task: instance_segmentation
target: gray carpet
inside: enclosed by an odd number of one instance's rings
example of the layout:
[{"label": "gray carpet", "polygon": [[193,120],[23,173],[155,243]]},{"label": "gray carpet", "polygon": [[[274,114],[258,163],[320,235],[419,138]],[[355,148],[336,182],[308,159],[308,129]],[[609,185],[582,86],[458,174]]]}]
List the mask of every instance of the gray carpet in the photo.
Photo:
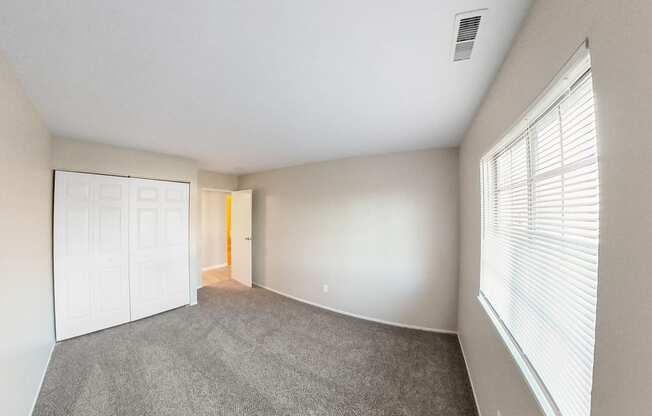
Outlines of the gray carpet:
[{"label": "gray carpet", "polygon": [[260,288],[247,289],[231,280],[199,290],[199,306],[182,308],[135,322],[63,342],[56,347],[33,415],[126,415],[409,415],[476,416],[476,411],[457,337],[393,327],[344,316],[294,301]]}]

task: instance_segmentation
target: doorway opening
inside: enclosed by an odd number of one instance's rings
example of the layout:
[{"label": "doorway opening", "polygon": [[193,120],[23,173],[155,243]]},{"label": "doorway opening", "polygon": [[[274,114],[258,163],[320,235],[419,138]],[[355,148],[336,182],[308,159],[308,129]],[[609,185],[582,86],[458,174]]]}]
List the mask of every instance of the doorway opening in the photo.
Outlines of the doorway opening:
[{"label": "doorway opening", "polygon": [[231,252],[231,204],[232,198],[230,192],[205,189],[202,192],[202,286],[213,285],[231,278],[231,263],[232,259]]},{"label": "doorway opening", "polygon": [[232,191],[205,188],[201,190],[202,239],[202,286],[214,286],[231,279],[247,286],[252,287],[251,262],[251,241],[251,214],[252,190]]}]

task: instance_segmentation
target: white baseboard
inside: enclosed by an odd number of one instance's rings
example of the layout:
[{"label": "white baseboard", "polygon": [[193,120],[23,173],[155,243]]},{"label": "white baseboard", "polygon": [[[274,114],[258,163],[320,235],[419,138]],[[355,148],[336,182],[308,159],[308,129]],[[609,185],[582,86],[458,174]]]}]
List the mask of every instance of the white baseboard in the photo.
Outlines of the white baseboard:
[{"label": "white baseboard", "polygon": [[458,334],[458,341],[462,352],[463,358],[465,364],[468,377],[471,387],[473,396],[475,403],[478,416],[482,416],[481,410],[479,404],[471,375],[470,369],[469,367],[467,358],[461,341]]},{"label": "white baseboard", "polygon": [[56,345],[56,341],[52,346],[50,350],[46,364],[42,374],[38,389],[35,395],[31,409],[29,414],[32,415],[34,411],[38,398],[42,388],[47,371],[53,354],[54,349]]},{"label": "white baseboard", "polygon": [[450,330],[426,327],[399,323],[378,319],[356,314],[341,310],[329,307],[313,302],[293,296],[281,291],[254,282],[253,285],[270,291],[291,299],[314,306],[337,313],[356,318],[392,326],[439,333],[450,334],[457,334],[457,331]]},{"label": "white baseboard", "polygon": [[222,268],[228,266],[228,263],[222,263],[224,264],[219,264],[206,267],[202,268],[202,272],[203,272],[215,269]]},{"label": "white baseboard", "polygon": [[240,280],[236,277],[235,276],[231,276],[231,279],[244,286],[249,287],[253,287],[254,284],[249,282],[250,281],[244,281],[244,282]]}]

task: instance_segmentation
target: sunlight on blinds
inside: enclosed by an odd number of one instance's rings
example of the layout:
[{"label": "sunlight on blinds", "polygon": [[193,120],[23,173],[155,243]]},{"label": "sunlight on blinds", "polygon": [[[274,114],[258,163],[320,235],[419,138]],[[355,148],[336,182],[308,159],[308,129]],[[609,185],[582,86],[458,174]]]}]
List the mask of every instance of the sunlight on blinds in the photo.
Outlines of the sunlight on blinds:
[{"label": "sunlight on blinds", "polygon": [[512,352],[547,414],[555,415],[590,416],[598,271],[599,215],[599,183],[594,101],[590,63],[588,52],[567,72],[574,75],[562,77],[563,88],[551,88],[555,93],[543,110],[533,115],[529,114],[508,137],[482,159],[482,210],[483,232],[480,299]]}]

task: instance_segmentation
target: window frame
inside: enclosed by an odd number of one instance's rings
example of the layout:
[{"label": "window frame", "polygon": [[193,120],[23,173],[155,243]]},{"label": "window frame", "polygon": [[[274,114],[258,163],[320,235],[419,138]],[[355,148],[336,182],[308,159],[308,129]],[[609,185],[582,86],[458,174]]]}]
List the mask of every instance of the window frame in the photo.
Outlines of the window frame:
[{"label": "window frame", "polygon": [[[521,140],[525,140],[528,176],[526,180],[529,194],[532,180],[536,176],[532,169],[532,141],[527,137],[529,126],[533,124],[540,118],[545,116],[551,107],[556,106],[567,97],[567,92],[588,74],[592,72],[592,68],[587,38],[580,46],[544,90],[533,101],[517,120],[501,137],[480,159],[480,213],[481,227],[480,278],[477,299],[492,323],[501,339],[510,353],[537,402],[542,412],[547,416],[558,416],[562,414],[545,384],[508,328],[492,305],[490,300],[486,298],[482,291],[482,281],[484,273],[484,257],[486,252],[487,214],[486,205],[489,201],[487,197],[488,187],[495,185],[489,181],[498,177],[497,171],[490,175],[491,166],[497,167],[490,162]],[[596,121],[596,137],[597,135],[597,119]]]}]

